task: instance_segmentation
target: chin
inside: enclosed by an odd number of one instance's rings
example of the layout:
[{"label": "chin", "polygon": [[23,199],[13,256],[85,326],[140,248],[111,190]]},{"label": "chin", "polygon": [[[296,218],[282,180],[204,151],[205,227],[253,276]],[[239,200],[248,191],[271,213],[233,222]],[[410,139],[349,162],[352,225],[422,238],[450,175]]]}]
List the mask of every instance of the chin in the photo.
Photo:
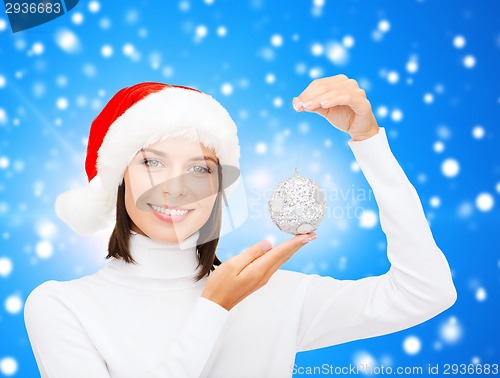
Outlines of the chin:
[{"label": "chin", "polygon": [[169,243],[179,243],[186,239],[186,238],[182,232],[176,233],[173,231],[158,230],[154,230],[153,232],[148,233],[148,236],[152,239],[160,242]]},{"label": "chin", "polygon": [[[196,217],[191,220],[191,223],[179,222],[175,227],[171,224],[167,224],[154,218],[141,221],[143,222],[134,223],[135,227],[143,234],[153,240],[160,242],[174,244],[178,244],[182,242],[202,227],[204,223],[200,222],[200,218]],[[209,213],[207,217],[208,220]]]},{"label": "chin", "polygon": [[166,228],[160,229],[157,227],[152,227],[148,230],[151,232],[145,232],[151,239],[156,240],[160,242],[167,243],[180,243],[186,239],[191,233],[179,230],[176,232],[172,229],[167,230]]}]

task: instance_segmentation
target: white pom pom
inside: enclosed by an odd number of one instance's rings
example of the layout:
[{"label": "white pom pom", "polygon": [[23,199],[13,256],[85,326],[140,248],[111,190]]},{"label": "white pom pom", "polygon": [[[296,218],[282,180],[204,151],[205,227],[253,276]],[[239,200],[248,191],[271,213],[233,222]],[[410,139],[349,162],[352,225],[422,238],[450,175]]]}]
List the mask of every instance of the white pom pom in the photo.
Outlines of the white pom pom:
[{"label": "white pom pom", "polygon": [[75,188],[63,193],[57,197],[55,204],[55,210],[58,217],[77,233],[81,235],[90,235],[109,227],[114,220],[116,200],[116,196],[101,188],[97,190],[92,189],[89,185],[83,188]]}]

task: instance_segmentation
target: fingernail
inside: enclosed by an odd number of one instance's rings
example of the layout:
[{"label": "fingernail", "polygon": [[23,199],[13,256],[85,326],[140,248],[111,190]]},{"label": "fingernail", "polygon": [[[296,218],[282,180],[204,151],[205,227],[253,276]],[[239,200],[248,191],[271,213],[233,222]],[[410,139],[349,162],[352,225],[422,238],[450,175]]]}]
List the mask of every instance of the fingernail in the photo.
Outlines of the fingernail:
[{"label": "fingernail", "polygon": [[309,236],[303,239],[302,242],[304,244],[305,244],[311,241],[316,239],[317,237],[317,235],[311,235],[313,236]]},{"label": "fingernail", "polygon": [[304,108],[306,108],[310,107],[313,103],[313,101],[308,101],[302,104]]},{"label": "fingernail", "polygon": [[273,248],[270,242],[266,240],[265,240],[259,243],[259,247],[260,247],[262,251],[266,252]]},{"label": "fingernail", "polygon": [[295,111],[298,111],[302,109],[303,107],[302,103],[296,98],[292,101],[292,104]]},{"label": "fingernail", "polygon": [[329,105],[329,101],[327,100],[323,100],[325,101],[321,101],[320,104],[322,106],[327,106]]}]

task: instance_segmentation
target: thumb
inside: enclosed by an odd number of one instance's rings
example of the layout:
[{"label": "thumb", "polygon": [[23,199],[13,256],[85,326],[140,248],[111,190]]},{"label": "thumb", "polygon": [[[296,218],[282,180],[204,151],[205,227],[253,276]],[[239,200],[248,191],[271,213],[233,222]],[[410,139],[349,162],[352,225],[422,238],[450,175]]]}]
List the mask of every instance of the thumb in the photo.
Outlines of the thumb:
[{"label": "thumb", "polygon": [[261,269],[269,268],[269,270],[273,272],[277,270],[282,265],[294,254],[302,247],[309,242],[316,239],[317,235],[313,232],[306,234],[298,234],[273,248],[272,250],[260,259],[255,264],[259,265]]},{"label": "thumb", "polygon": [[255,260],[262,256],[267,252],[272,249],[272,244],[268,240],[264,240],[254,245],[240,254],[233,257],[234,261],[240,269],[241,272],[244,268]]}]

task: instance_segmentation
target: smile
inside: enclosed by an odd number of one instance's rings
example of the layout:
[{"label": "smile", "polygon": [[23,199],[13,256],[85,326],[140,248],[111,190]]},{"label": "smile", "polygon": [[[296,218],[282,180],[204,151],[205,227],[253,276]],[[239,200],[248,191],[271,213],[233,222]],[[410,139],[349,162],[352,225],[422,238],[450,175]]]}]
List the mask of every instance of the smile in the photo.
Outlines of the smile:
[{"label": "smile", "polygon": [[181,216],[186,214],[190,211],[192,210],[188,209],[173,209],[157,206],[150,204],[150,205],[153,210],[162,214],[173,216]]}]

